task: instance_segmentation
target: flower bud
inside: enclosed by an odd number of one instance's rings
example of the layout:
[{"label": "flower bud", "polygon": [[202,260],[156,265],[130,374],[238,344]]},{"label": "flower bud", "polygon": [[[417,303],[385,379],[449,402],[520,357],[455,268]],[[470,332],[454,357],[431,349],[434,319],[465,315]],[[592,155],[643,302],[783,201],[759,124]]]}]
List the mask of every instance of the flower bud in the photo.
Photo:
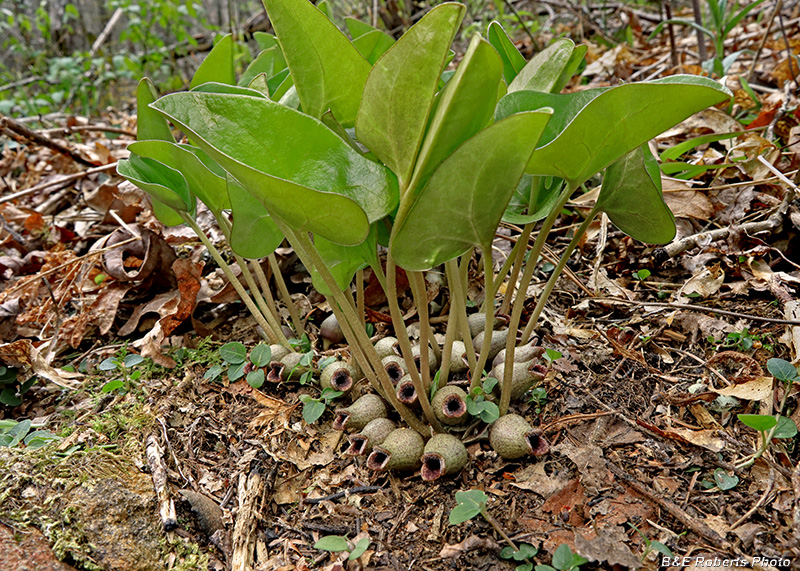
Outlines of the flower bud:
[{"label": "flower bud", "polygon": [[[515,348],[514,357],[514,362],[528,362],[532,360],[541,358],[546,350],[544,347],[528,344]],[[505,361],[506,350],[503,348],[494,358],[491,365],[495,366]]]},{"label": "flower bud", "polygon": [[407,428],[398,428],[391,432],[386,438],[381,445],[375,446],[366,463],[367,467],[376,471],[393,470],[411,470],[420,465],[420,459],[424,451],[424,441],[421,435],[413,429]]},{"label": "flower bud", "polygon": [[406,368],[405,361],[399,356],[392,354],[382,358],[381,362],[385,369],[392,383],[396,385],[399,380],[406,374]]},{"label": "flower bud", "polygon": [[349,446],[345,454],[353,456],[363,455],[371,452],[374,446],[382,444],[386,438],[396,427],[395,423],[386,418],[377,418],[370,421],[359,433],[353,434],[348,436],[349,442]]},{"label": "flower bud", "polygon": [[422,464],[421,476],[424,481],[433,481],[443,476],[457,473],[466,465],[468,458],[466,447],[460,439],[450,434],[440,433],[435,435],[426,443],[421,460]]},{"label": "flower bud", "polygon": [[342,430],[346,429],[359,430],[363,429],[372,419],[386,417],[387,411],[384,401],[377,395],[369,393],[362,396],[347,408],[335,410],[335,417],[332,427],[337,430]]},{"label": "flower bud", "polygon": [[[491,342],[487,358],[487,362],[491,362],[494,358],[505,346],[509,331],[508,329],[502,329],[504,330],[492,331]],[[473,344],[476,351],[481,351],[484,338],[484,331],[474,337]]]},{"label": "flower bud", "polygon": [[357,372],[355,367],[347,363],[341,361],[337,361],[329,364],[325,367],[320,375],[320,388],[329,388],[346,394],[352,389]]},{"label": "flower bud", "polygon": [[508,414],[501,417],[493,423],[490,429],[490,445],[500,456],[506,459],[517,459],[527,454],[538,455],[546,454],[549,450],[549,444],[543,435],[541,429],[533,429],[526,419],[516,414]]},{"label": "flower bud", "polygon": [[469,367],[466,355],[466,345],[461,341],[454,341],[452,345],[450,371],[454,373],[462,373],[468,371]]},{"label": "flower bud", "polygon": [[375,349],[382,360],[385,356],[393,355],[398,355],[399,349],[396,349],[398,342],[395,337],[388,336],[378,340],[375,344]]},{"label": "flower bud", "polygon": [[334,313],[325,318],[320,326],[320,335],[323,340],[323,350],[327,350],[330,345],[341,343],[344,339],[344,334]]},{"label": "flower bud", "polygon": [[[438,361],[435,353],[433,349],[428,345],[428,363],[430,371],[435,371],[438,366]],[[421,349],[419,345],[415,345],[417,346],[412,347],[412,354],[416,368],[420,371],[421,363]]]},{"label": "flower bud", "polygon": [[[536,361],[532,360],[525,363],[514,363],[513,367],[511,385],[511,400],[515,400],[520,398],[534,385],[539,383],[544,379],[547,369]],[[500,394],[505,371],[505,363],[501,362],[492,369],[491,376],[497,379],[498,383],[494,389],[494,394]]]},{"label": "flower bud", "polygon": [[446,425],[452,425],[461,424],[468,418],[466,400],[467,395],[464,390],[459,387],[452,385],[447,385],[437,390],[434,395],[431,404],[433,411],[439,421]]},{"label": "flower bud", "polygon": [[396,386],[396,395],[398,400],[407,406],[412,407],[419,404],[417,392],[410,375],[404,375],[398,382]]}]

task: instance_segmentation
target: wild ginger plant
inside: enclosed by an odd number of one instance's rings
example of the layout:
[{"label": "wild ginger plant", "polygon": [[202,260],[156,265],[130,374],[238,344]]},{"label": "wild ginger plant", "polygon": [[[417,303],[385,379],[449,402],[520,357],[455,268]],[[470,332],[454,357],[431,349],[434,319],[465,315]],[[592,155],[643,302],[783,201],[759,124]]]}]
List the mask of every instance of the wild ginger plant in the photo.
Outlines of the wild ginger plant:
[{"label": "wild ginger plant", "polygon": [[[247,257],[261,257],[285,237],[312,275],[314,285],[328,300],[356,363],[373,388],[423,439],[449,430],[430,403],[463,358],[473,389],[483,387],[490,356],[505,346],[503,374],[497,398],[499,416],[507,414],[514,384],[514,359],[525,294],[542,248],[566,200],[590,177],[605,169],[604,183],[598,201],[565,252],[521,337],[526,343],[561,270],[594,216],[604,211],[620,229],[640,240],[665,243],[675,235],[674,220],[662,199],[658,168],[645,143],[695,112],[730,98],[729,90],[708,78],[686,76],[560,95],[587,50],[561,39],[522,66],[519,54],[496,23],[490,27],[489,42],[476,35],[455,71],[446,71],[452,42],[465,12],[462,4],[446,3],[432,9],[394,43],[366,25],[349,23],[352,41],[307,0],[263,0],[278,38],[255,60],[267,59],[273,65],[244,84],[200,83],[190,91],[156,98],[147,92],[139,111],[158,128],[151,140],[133,143],[131,159],[121,162],[119,171],[152,195],[166,217],[199,230],[193,218],[194,199],[199,197],[220,220],[233,251]],[[350,289],[355,272],[369,265],[386,293],[402,361],[391,366],[408,375],[407,389],[419,403],[420,415],[401,401],[387,367],[365,331],[362,315]],[[429,320],[425,271],[443,265],[450,289],[450,310],[443,348],[434,340]],[[509,262],[496,274],[489,253],[498,226],[504,217],[526,225]],[[466,316],[466,268],[476,249],[483,261],[486,298],[481,316]],[[420,319],[420,349],[412,348],[398,301],[397,268],[405,270]],[[510,271],[511,285],[521,276],[510,319],[497,315],[494,296]],[[542,436],[524,427],[512,430],[521,447],[547,449]],[[166,119],[189,137],[190,145],[172,142]],[[524,248],[537,220],[543,220],[527,263]],[[265,311],[259,323],[276,333],[280,328]],[[393,464],[386,451],[376,445],[380,467]],[[378,254],[378,244],[387,247],[385,271]],[[494,332],[496,324],[509,323],[507,332]],[[449,399],[446,405],[461,409],[461,404]],[[500,309],[512,307],[510,295]],[[450,473],[445,465],[431,472]]]}]

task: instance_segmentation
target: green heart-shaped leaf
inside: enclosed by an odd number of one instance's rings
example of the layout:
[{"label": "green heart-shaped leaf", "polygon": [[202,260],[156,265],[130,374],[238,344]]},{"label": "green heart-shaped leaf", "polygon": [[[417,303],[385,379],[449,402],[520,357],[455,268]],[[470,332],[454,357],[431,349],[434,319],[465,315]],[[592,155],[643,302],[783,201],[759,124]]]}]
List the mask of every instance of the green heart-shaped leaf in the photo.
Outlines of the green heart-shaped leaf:
[{"label": "green heart-shaped leaf", "polygon": [[[334,243],[319,236],[315,236],[314,243],[321,257],[330,271],[339,287],[343,290],[352,282],[355,272],[369,265],[375,266],[378,264],[377,253],[377,224],[381,224],[381,221],[371,225],[369,235],[362,243],[354,246],[344,246]],[[316,270],[312,268],[311,275],[313,284],[315,289],[324,295],[328,295],[332,293]]]},{"label": "green heart-shaped leaf", "polygon": [[280,48],[278,45],[263,51],[250,63],[241,76],[237,84],[241,86],[248,86],[253,79],[259,74],[264,73],[269,78],[286,68],[286,61]]},{"label": "green heart-shaped leaf", "polygon": [[673,214],[662,198],[661,175],[657,162],[646,145],[642,145],[624,156],[606,169],[596,208],[607,213],[612,222],[624,232],[637,240],[648,243],[661,244],[670,242],[675,236],[676,228]]},{"label": "green heart-shaped leaf", "polygon": [[171,143],[164,141],[140,141],[129,145],[129,150],[139,156],[153,159],[178,171],[182,174],[188,185],[190,193],[199,198],[216,216],[224,209],[230,209],[225,180],[226,172],[217,164],[201,149],[183,144]]},{"label": "green heart-shaped leaf", "polygon": [[171,94],[162,98],[153,105],[191,135],[206,152],[264,204],[270,214],[282,220],[297,231],[311,231],[332,241],[346,245],[358,244],[367,236],[369,223],[382,218],[396,207],[398,196],[395,177],[387,169],[363,157],[318,120],[266,99],[244,96],[191,92]]},{"label": "green heart-shaped leaf", "polygon": [[555,42],[535,55],[515,77],[508,87],[509,94],[520,90],[528,90],[544,92],[553,92],[565,70],[567,69],[572,55],[575,50],[575,43],[571,40],[564,38]]},{"label": "green heart-shaped leaf", "polygon": [[394,38],[379,30],[375,29],[367,33],[359,36],[353,40],[353,44],[367,61],[371,64],[375,63],[395,42]]},{"label": "green heart-shaped leaf", "polygon": [[537,134],[541,134],[550,116],[551,109],[513,115],[488,127],[461,145],[435,172],[404,220],[396,221],[390,253],[399,265],[410,270],[424,270],[461,255],[475,245],[486,246],[491,243],[506,206],[536,145]]},{"label": "green heart-shaped leaf", "polygon": [[158,98],[157,92],[151,80],[147,78],[143,78],[139,83],[137,89],[137,140],[161,140],[174,142],[175,140],[171,130],[165,118],[159,113],[148,106]]},{"label": "green heart-shaped leaf", "polygon": [[727,99],[732,95],[727,88],[709,78],[687,75],[677,75],[645,83],[628,84],[608,89],[589,90],[562,95],[527,91],[517,91],[507,95],[499,102],[495,117],[500,118],[519,111],[550,107],[556,110],[542,138],[542,145],[534,154],[526,171],[532,174],[554,175],[565,179],[574,187],[660,133],[698,111]]},{"label": "green heart-shaped leaf", "polygon": [[370,65],[352,44],[320,10],[307,0],[263,0],[276,33],[292,76],[304,112],[318,119],[326,110],[331,109],[337,120],[346,126],[352,126],[359,108]]},{"label": "green heart-shaped leaf", "polygon": [[423,138],[442,70],[448,57],[449,49],[464,12],[464,5],[449,3],[435,7],[404,34],[373,66],[366,81],[363,98],[356,121],[357,138],[397,175],[403,188],[407,187],[415,160]]},{"label": "green heart-shaped leaf", "polygon": [[421,189],[433,172],[458,146],[481,130],[491,119],[496,103],[496,95],[502,72],[502,62],[495,49],[476,34],[471,42],[467,51],[455,74],[445,87],[438,100],[425,136],[414,171],[411,186],[413,193]]},{"label": "green heart-shaped leaf", "polygon": [[213,82],[233,85],[236,83],[233,59],[233,37],[228,33],[217,42],[198,68],[193,77],[190,84],[190,90],[204,83]]},{"label": "green heart-shaped leaf", "polygon": [[503,221],[512,224],[525,225],[546,218],[557,202],[563,183],[563,179],[546,176],[534,176],[525,174],[522,178],[503,215]]},{"label": "green heart-shaped leaf", "polygon": [[284,237],[262,203],[252,194],[248,192],[234,179],[229,174],[227,178],[227,193],[229,197],[233,214],[230,241],[230,248],[245,259],[259,259],[270,255],[281,243]]},{"label": "green heart-shaped leaf", "polygon": [[500,23],[493,20],[488,27],[487,36],[489,42],[498,52],[503,62],[503,75],[507,84],[510,84],[521,70],[525,67],[526,61],[507,34]]},{"label": "green heart-shaped leaf", "polygon": [[155,160],[131,154],[129,158],[118,161],[117,166],[117,172],[157,200],[175,211],[179,211],[193,213],[195,208],[195,199],[191,194],[187,182],[181,173]]}]

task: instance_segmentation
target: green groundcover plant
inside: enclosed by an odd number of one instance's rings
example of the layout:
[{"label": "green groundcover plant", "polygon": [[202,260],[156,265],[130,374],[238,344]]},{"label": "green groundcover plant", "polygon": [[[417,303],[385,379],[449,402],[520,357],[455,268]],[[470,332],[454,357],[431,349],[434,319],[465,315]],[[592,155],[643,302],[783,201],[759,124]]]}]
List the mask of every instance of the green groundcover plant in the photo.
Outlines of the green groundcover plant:
[{"label": "green groundcover plant", "polygon": [[[463,360],[469,376],[474,409],[477,396],[498,406],[490,421],[507,414],[512,395],[519,394],[514,356],[528,340],[554,283],[594,217],[603,212],[623,231],[639,240],[664,244],[676,233],[672,215],[662,198],[659,168],[647,145],[649,140],[699,110],[728,100],[731,92],[711,79],[686,75],[565,94],[560,93],[582,61],[587,48],[559,39],[526,63],[497,22],[490,26],[488,41],[476,34],[456,69],[447,69],[452,57],[451,46],[466,9],[459,3],[445,3],[432,9],[397,40],[359,21],[348,20],[349,37],[307,0],[263,0],[276,34],[259,38],[263,50],[239,79],[233,69],[234,41],[229,35],[218,42],[196,74],[190,91],[159,96],[146,80],[139,85],[139,141],[130,145],[131,157],[120,162],[118,171],[151,195],[156,215],[167,225],[185,224],[195,230],[224,270],[227,265],[195,222],[196,200],[201,200],[218,219],[255,301],[229,268],[227,274],[271,342],[290,346],[272,306],[255,260],[269,256],[285,238],[312,274],[314,286],[327,297],[359,371],[411,429],[426,439],[449,426],[430,404]],[[543,246],[564,204],[584,182],[602,170],[605,174],[599,198],[559,262],[516,346],[525,295]],[[402,402],[389,369],[365,331],[361,299],[352,299],[353,275],[369,266],[385,290],[397,339],[398,362],[420,406],[414,410]],[[443,265],[450,292],[450,309],[443,348],[434,341],[429,322],[425,271]],[[396,279],[399,267],[407,273],[420,322],[420,348],[412,348],[398,301]],[[465,275],[474,251],[483,262],[486,298],[479,321],[467,315]],[[523,233],[505,266],[495,273],[490,250],[497,229],[502,220],[524,225]],[[499,308],[494,296],[507,278],[511,285]],[[176,143],[169,122],[187,135],[188,143]],[[529,255],[525,251],[535,223],[542,223]],[[542,370],[525,365],[530,387]],[[505,344],[504,368],[490,359]],[[458,393],[444,404],[458,410]],[[377,247],[386,247],[385,270]],[[485,384],[490,369],[499,382]]]}]

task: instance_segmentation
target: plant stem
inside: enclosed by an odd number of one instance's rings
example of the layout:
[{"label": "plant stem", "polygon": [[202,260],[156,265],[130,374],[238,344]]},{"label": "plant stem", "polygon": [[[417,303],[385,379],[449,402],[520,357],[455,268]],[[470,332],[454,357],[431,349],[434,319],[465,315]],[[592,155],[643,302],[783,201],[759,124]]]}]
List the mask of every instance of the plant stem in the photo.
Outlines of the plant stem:
[{"label": "plant stem", "polygon": [[[507,314],[510,308],[514,293],[517,280],[522,267],[527,250],[527,246],[533,227],[533,223],[529,223],[524,226],[523,231],[517,241],[508,258],[507,262],[513,258],[513,268],[509,277],[503,302],[499,312],[502,314]],[[503,267],[498,275],[498,281],[504,279],[506,271],[505,269],[506,263]],[[495,287],[500,287],[498,283]]]},{"label": "plant stem", "polygon": [[[442,432],[442,427],[432,410],[427,392],[413,359],[412,350],[408,334],[398,302],[396,283],[396,265],[391,255],[391,242],[390,250],[387,256],[387,297],[395,333],[409,374],[416,391],[424,415],[426,419],[436,432]],[[423,351],[420,352],[422,362]],[[427,346],[424,351],[427,352]]]},{"label": "plant stem", "polygon": [[444,387],[447,383],[451,364],[453,343],[455,338],[456,330],[458,321],[458,317],[453,310],[452,293],[451,291],[451,310],[448,316],[444,344],[441,354],[440,362],[438,388]]},{"label": "plant stem", "polygon": [[[491,249],[491,244],[481,246],[481,254],[483,259],[484,271],[485,297],[484,303],[485,317],[484,334],[482,346],[474,369],[472,370],[470,380],[471,389],[480,386],[482,374],[488,358],[488,354],[491,346],[492,336],[494,325],[494,297],[495,293]],[[516,337],[510,333],[510,337]]]},{"label": "plant stem", "polygon": [[[234,253],[234,257],[242,272],[248,287],[253,294],[257,304],[273,331],[278,343],[291,349],[291,346],[283,333],[279,320],[275,315],[277,309],[274,305],[274,298],[272,301],[272,308],[268,305],[256,283],[244,259],[240,256]],[[250,263],[256,263],[254,260]]]},{"label": "plant stem", "polygon": [[365,310],[364,274],[363,268],[356,271],[355,280],[356,278],[356,291],[357,309],[358,315],[361,321],[362,327],[366,327]]},{"label": "plant stem", "polygon": [[332,294],[334,303],[330,303],[332,309],[336,304],[340,313],[337,318],[349,343],[355,346],[362,361],[361,367],[373,386],[395,409],[411,428],[417,431],[426,439],[429,435],[429,430],[406,406],[397,399],[392,383],[381,363],[379,357],[359,321],[352,304],[338,287],[335,280],[311,241],[305,232],[295,232],[276,219],[276,223],[287,238],[292,237],[291,242],[304,264],[317,270]]},{"label": "plant stem", "polygon": [[430,332],[430,324],[428,318],[428,308],[425,283],[421,272],[415,271],[409,273],[412,292],[417,308],[419,319],[420,338],[419,342],[420,356],[420,369],[422,386],[426,394],[429,394],[431,382],[430,371],[430,363],[428,347]]},{"label": "plant stem", "polygon": [[450,312],[451,318],[455,317],[460,328],[462,339],[465,345],[467,358],[471,369],[476,368],[476,357],[467,319],[465,297],[460,276],[459,268],[456,260],[449,260],[445,265],[450,291],[451,307]]},{"label": "plant stem", "polygon": [[196,222],[186,212],[180,212],[181,216],[186,224],[193,230],[222,270],[224,274],[242,300],[261,328],[261,334],[269,343],[273,343],[277,342],[277,337],[258,308],[241,283],[236,277],[229,266],[222,257],[220,253]]},{"label": "plant stem", "polygon": [[[501,387],[501,397],[499,407],[501,416],[506,414],[510,402],[512,374],[513,368],[516,338],[516,331],[518,330],[525,301],[526,293],[536,267],[539,256],[549,234],[563,207],[573,193],[577,185],[569,184],[561,193],[556,203],[544,221],[530,253],[513,303],[510,321],[508,325],[510,332],[506,342],[506,353],[504,369],[504,376]],[[522,338],[522,344],[528,341]]]},{"label": "plant stem", "polygon": [[748,467],[754,464],[756,460],[760,458],[766,451],[769,447],[778,426],[777,422],[779,422],[781,415],[786,403],[791,389],[792,381],[789,381],[786,386],[784,394],[780,404],[779,409],[775,417],[776,419],[776,425],[772,427],[768,433],[761,432],[762,439],[762,443],[759,449],[749,458],[743,462],[735,466],[736,469],[740,469]]},{"label": "plant stem", "polygon": [[[481,514],[484,518],[507,543],[511,546],[514,551],[519,551],[517,546],[500,525],[488,512],[485,505],[481,505]],[[525,561],[531,563],[526,557]]]},{"label": "plant stem", "polygon": [[542,311],[547,301],[571,255],[594,219],[600,211],[595,208],[589,213],[584,221],[575,232],[573,238],[560,258],[557,266],[548,280],[522,335],[521,343],[527,343]]},{"label": "plant stem", "polygon": [[273,296],[269,287],[268,281],[259,261],[251,260],[249,262],[251,270],[256,276],[260,289],[273,316],[280,322],[281,317]]},{"label": "plant stem", "polygon": [[295,329],[296,334],[299,339],[303,331],[303,324],[296,306],[292,299],[274,253],[273,251],[268,257],[274,280],[278,288],[278,291],[289,311],[292,323]]}]

